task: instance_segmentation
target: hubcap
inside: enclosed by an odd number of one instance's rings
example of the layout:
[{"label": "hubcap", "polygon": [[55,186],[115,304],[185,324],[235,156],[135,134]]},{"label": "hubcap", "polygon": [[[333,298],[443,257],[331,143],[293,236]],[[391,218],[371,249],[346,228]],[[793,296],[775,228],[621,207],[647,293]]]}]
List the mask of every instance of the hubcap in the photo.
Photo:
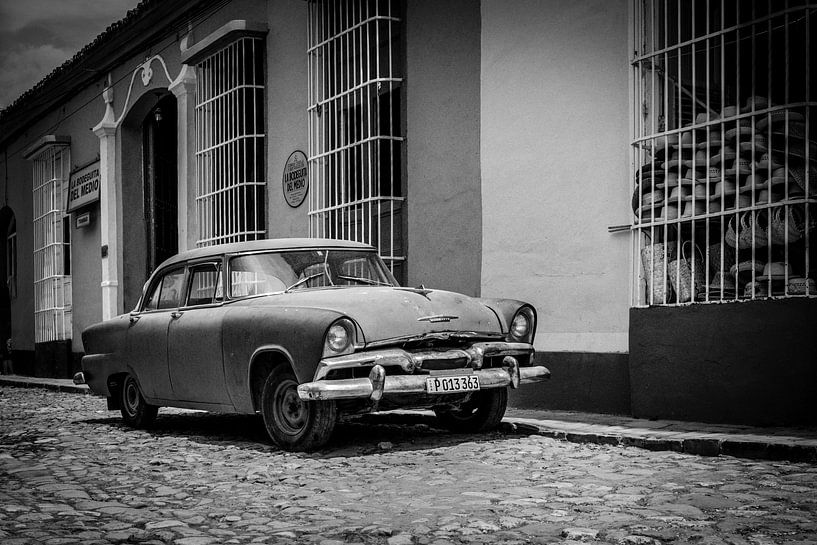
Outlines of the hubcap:
[{"label": "hubcap", "polygon": [[275,422],[281,431],[289,435],[296,435],[302,431],[306,424],[309,416],[309,410],[307,405],[300,398],[297,393],[297,383],[291,380],[285,380],[280,383],[276,389],[274,400],[274,409],[273,414]]},{"label": "hubcap", "polygon": [[124,393],[123,400],[126,411],[131,415],[135,415],[138,409],[139,403],[139,392],[134,380],[130,378],[126,380],[124,387]]}]

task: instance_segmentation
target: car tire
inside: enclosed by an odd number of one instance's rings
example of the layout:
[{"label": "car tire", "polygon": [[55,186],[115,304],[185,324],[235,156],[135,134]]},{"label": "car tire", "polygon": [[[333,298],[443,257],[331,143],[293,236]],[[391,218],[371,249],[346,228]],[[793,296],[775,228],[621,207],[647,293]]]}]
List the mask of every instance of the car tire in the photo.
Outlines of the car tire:
[{"label": "car tire", "polygon": [[147,403],[142,395],[137,382],[132,375],[126,375],[122,383],[120,394],[120,409],[124,422],[130,426],[137,428],[149,428],[154,422],[158,412],[158,407]]},{"label": "car tire", "polygon": [[456,409],[444,408],[435,408],[434,411],[440,424],[448,430],[459,433],[477,433],[491,430],[497,427],[504,416],[507,407],[508,393],[508,388],[496,388],[478,391],[472,394],[471,398],[460,407]]},{"label": "car tire", "polygon": [[318,449],[327,443],[333,431],[337,418],[337,409],[334,401],[304,401],[297,395],[298,380],[287,366],[278,366],[268,376],[263,387],[261,399],[261,410],[266,431],[274,443],[281,448],[288,451],[312,451]]}]

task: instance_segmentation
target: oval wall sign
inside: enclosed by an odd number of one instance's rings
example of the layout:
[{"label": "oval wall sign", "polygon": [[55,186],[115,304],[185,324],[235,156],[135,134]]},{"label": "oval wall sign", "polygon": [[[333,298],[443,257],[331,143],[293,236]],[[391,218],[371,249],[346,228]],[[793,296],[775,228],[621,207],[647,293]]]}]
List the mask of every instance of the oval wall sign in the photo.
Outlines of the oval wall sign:
[{"label": "oval wall sign", "polygon": [[308,192],[309,186],[307,157],[303,152],[298,150],[293,152],[287,160],[284,169],[282,182],[284,195],[287,202],[291,207],[296,208],[302,204]]}]

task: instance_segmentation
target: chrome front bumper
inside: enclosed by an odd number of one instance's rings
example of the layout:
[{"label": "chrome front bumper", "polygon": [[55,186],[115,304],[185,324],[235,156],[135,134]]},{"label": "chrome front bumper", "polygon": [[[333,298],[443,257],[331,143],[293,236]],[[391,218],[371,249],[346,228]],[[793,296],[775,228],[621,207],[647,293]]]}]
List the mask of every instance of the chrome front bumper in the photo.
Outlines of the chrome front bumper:
[{"label": "chrome front bumper", "polygon": [[[424,354],[410,353],[397,349],[358,354],[322,361],[316,374],[316,380],[299,385],[297,389],[300,398],[306,400],[319,400],[367,398],[377,403],[385,394],[426,394],[426,378],[456,374],[473,374],[479,377],[481,389],[508,387],[516,388],[520,384],[540,382],[550,377],[550,371],[544,366],[520,367],[516,358],[511,355],[504,355],[502,367],[482,369],[482,357],[486,355],[495,356],[510,352],[529,354],[534,350],[530,345],[519,343],[478,343],[468,349],[433,353],[435,359],[446,359],[461,358],[463,354],[478,354],[480,359],[470,358],[468,367],[437,373],[387,376],[385,367],[381,363],[388,362],[410,372],[422,365]],[[361,366],[377,361],[366,378],[322,380],[329,370]],[[492,346],[487,350],[478,344]]]}]

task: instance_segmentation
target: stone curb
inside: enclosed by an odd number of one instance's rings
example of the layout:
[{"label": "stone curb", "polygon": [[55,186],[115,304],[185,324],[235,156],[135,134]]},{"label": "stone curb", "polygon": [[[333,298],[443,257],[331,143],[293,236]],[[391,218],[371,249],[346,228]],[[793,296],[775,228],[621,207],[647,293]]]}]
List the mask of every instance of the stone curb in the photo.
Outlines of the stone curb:
[{"label": "stone curb", "polygon": [[[817,446],[792,443],[772,443],[764,441],[736,440],[713,437],[672,438],[666,437],[647,437],[636,434],[629,435],[619,432],[606,432],[602,430],[582,431],[568,431],[532,422],[530,418],[519,421],[512,417],[506,417],[499,428],[502,433],[538,435],[568,442],[630,447],[634,447],[652,451],[667,451],[712,457],[722,455],[743,458],[817,463]],[[415,423],[422,422],[436,428],[436,422],[432,415],[419,411],[396,411],[388,414],[377,415],[378,419],[384,419],[397,423]]]},{"label": "stone curb", "polygon": [[84,385],[64,384],[47,381],[40,381],[34,378],[29,379],[23,378],[16,378],[12,379],[7,377],[0,376],[0,385],[4,385],[28,388],[38,388],[68,393],[91,394],[88,386]]},{"label": "stone curb", "polygon": [[734,440],[708,437],[678,439],[631,436],[615,433],[583,432],[556,430],[545,426],[517,423],[511,418],[504,421],[503,431],[514,433],[530,433],[576,443],[585,443],[605,445],[634,447],[652,451],[670,451],[710,457],[723,455],[741,458],[817,463],[817,446],[786,443],[771,443],[763,441]]}]

